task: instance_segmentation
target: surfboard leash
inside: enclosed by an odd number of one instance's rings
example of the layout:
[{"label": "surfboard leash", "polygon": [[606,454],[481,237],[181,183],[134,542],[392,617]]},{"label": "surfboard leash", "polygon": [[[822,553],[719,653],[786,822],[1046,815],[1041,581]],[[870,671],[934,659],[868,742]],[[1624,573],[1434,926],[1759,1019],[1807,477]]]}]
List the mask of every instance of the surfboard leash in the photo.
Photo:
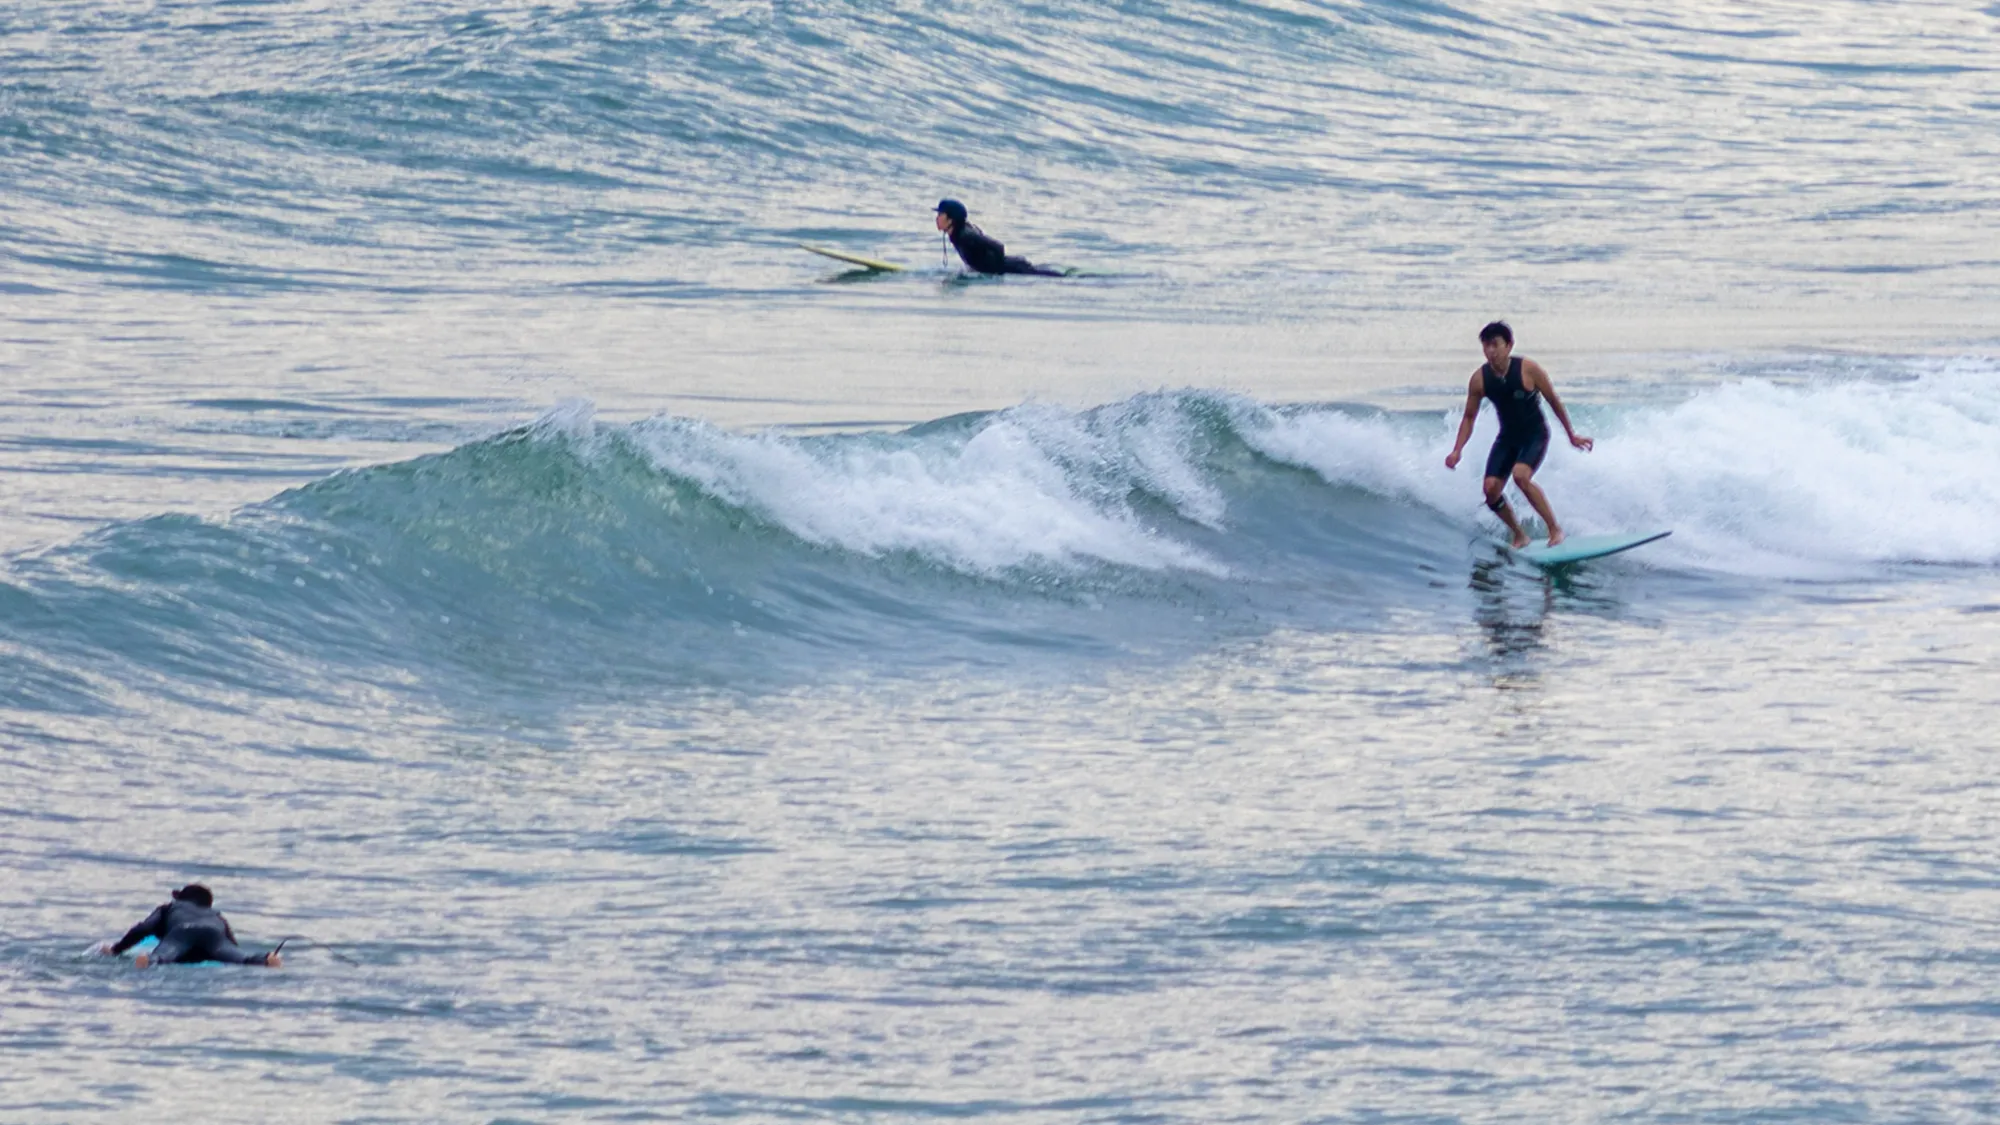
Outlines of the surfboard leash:
[{"label": "surfboard leash", "polygon": [[287,943],[298,941],[327,953],[335,959],[345,964],[359,966],[361,962],[344,955],[331,945],[301,934],[283,936],[270,953],[274,954],[280,953]]}]

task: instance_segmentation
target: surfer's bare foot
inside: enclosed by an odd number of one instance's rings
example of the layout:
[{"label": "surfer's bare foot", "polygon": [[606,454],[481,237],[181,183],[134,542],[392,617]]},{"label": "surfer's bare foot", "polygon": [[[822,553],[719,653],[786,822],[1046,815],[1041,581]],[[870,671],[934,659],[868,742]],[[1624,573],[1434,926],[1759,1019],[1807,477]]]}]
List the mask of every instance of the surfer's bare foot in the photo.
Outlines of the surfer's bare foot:
[{"label": "surfer's bare foot", "polygon": [[142,969],[146,968],[152,963],[149,954],[141,953],[135,957],[135,966]]},{"label": "surfer's bare foot", "polygon": [[1547,546],[1554,547],[1563,542],[1566,537],[1566,533],[1559,527],[1552,526],[1550,532]]},{"label": "surfer's bare foot", "polygon": [[278,952],[272,951],[266,955],[264,962],[267,967],[274,968],[280,968],[283,964],[282,958]]},{"label": "surfer's bare foot", "polygon": [[1516,530],[1512,536],[1511,544],[1513,548],[1518,549],[1527,547],[1530,543],[1530,538],[1524,530]]}]

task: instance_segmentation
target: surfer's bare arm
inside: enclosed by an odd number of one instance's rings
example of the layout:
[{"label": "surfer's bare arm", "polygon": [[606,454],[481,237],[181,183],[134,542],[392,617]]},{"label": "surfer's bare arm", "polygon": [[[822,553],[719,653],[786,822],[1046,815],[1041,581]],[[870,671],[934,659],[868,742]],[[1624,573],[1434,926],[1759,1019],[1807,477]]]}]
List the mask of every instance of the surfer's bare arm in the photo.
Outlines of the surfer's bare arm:
[{"label": "surfer's bare arm", "polygon": [[1469,383],[1468,394],[1463,415],[1453,448],[1444,461],[1448,470],[1454,470],[1459,462],[1464,448],[1471,437],[1480,403],[1483,397],[1483,383],[1479,372],[1475,372]]},{"label": "surfer's bare arm", "polygon": [[1594,439],[1577,433],[1546,371],[1535,361],[1523,358],[1523,375],[1532,378],[1565,430],[1571,445],[1586,452],[1594,448]]}]

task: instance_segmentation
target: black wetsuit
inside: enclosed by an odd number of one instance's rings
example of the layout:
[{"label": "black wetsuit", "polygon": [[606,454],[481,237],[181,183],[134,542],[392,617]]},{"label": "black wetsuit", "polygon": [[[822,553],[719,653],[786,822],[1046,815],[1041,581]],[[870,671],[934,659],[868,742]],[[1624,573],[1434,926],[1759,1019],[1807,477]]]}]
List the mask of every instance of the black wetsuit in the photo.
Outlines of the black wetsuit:
[{"label": "black wetsuit", "polygon": [[159,943],[151,955],[152,961],[159,964],[211,961],[238,964],[264,963],[267,955],[263,953],[252,954],[239,948],[225,918],[218,911],[187,901],[175,900],[159,907],[125,934],[112,948],[112,954],[121,954],[147,937],[157,938]]},{"label": "black wetsuit", "polygon": [[1525,389],[1522,374],[1522,359],[1513,356],[1505,378],[1497,376],[1490,363],[1482,366],[1483,396],[1494,405],[1501,427],[1486,462],[1485,475],[1506,480],[1516,463],[1526,463],[1533,470],[1538,468],[1546,453],[1551,433],[1542,412],[1540,393]]},{"label": "black wetsuit", "polygon": [[955,226],[949,234],[950,241],[967,267],[982,274],[1026,274],[1042,276],[1063,276],[1062,271],[1037,266],[1025,258],[1006,255],[1004,244],[981,231],[977,226],[967,222]]}]

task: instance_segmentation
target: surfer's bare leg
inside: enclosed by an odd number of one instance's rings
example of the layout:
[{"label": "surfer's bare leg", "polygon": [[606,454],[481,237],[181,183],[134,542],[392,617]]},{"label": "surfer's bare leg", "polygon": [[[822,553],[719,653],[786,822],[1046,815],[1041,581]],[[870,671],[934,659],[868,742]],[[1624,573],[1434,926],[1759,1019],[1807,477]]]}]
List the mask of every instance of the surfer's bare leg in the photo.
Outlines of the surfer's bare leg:
[{"label": "surfer's bare leg", "polygon": [[1511,534],[1511,545],[1516,548],[1526,547],[1529,542],[1529,537],[1519,523],[1503,494],[1505,483],[1503,478],[1489,476],[1482,479],[1487,506],[1505,523]]},{"label": "surfer's bare leg", "polygon": [[1524,463],[1517,463],[1513,466],[1512,474],[1515,485],[1528,500],[1549,531],[1548,545],[1553,546],[1560,544],[1567,536],[1554,517],[1545,495],[1538,485],[1532,480],[1533,467]]}]

